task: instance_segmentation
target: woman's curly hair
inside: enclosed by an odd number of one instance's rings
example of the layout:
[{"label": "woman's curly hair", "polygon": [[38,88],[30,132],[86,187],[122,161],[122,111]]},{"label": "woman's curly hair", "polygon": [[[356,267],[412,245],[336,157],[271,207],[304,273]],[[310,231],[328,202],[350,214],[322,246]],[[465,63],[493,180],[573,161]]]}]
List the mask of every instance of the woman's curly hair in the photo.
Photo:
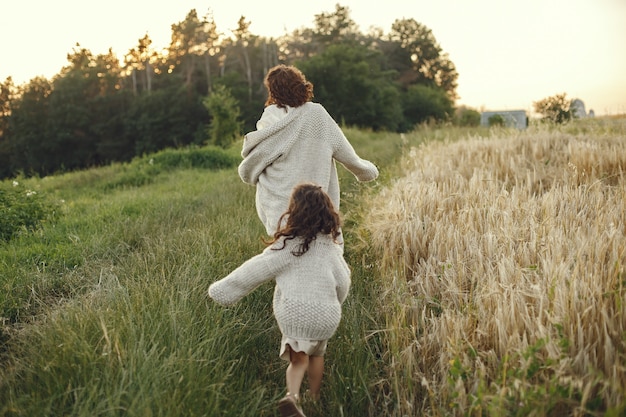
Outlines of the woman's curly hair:
[{"label": "woman's curly hair", "polygon": [[265,104],[267,106],[274,104],[281,108],[287,106],[294,107],[298,107],[313,99],[313,84],[307,80],[302,72],[294,66],[289,66],[281,64],[270,69],[265,78],[264,83],[268,92],[268,97]]},{"label": "woman's curly hair", "polygon": [[284,237],[283,246],[277,250],[283,249],[287,240],[302,237],[303,241],[298,250],[291,252],[296,256],[300,256],[307,252],[311,243],[319,233],[331,235],[334,241],[341,233],[341,219],[328,195],[320,186],[306,183],[296,186],[292,193],[287,211],[280,216],[279,224],[283,224],[283,219],[287,222],[275,233],[272,240],[266,243],[271,244]]}]

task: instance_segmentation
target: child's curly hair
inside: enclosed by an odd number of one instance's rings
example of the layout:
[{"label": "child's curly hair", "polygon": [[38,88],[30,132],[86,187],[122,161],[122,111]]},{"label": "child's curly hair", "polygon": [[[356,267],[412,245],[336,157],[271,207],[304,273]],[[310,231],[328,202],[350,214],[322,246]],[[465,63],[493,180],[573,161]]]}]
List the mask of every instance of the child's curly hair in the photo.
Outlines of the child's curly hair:
[{"label": "child's curly hair", "polygon": [[294,66],[289,66],[281,64],[270,69],[265,78],[264,83],[268,92],[268,97],[265,104],[267,106],[274,104],[281,108],[287,106],[294,107],[298,107],[313,99],[313,84],[307,80],[302,72]]},{"label": "child's curly hair", "polygon": [[286,217],[286,222],[274,235],[272,240],[266,243],[271,244],[284,237],[283,246],[277,250],[284,249],[286,240],[302,237],[303,241],[298,250],[291,252],[296,256],[300,256],[307,252],[311,243],[319,233],[331,235],[334,241],[340,235],[341,219],[327,193],[318,185],[305,183],[295,187],[292,193],[287,211],[280,216],[279,224],[283,224],[283,221]]}]

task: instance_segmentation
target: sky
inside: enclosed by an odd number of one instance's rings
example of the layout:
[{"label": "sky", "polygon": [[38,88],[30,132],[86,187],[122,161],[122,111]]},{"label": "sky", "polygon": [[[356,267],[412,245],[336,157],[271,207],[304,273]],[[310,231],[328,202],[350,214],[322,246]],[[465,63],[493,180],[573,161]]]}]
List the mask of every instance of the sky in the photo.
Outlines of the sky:
[{"label": "sky", "polygon": [[170,0],[166,2],[150,0],[110,0],[102,1],[66,0],[3,0],[0,10],[0,82],[11,76],[17,85],[26,83],[36,76],[51,78],[67,64],[66,57],[78,43],[95,54],[106,53],[110,47],[121,58],[147,33],[156,49],[166,48],[169,43],[172,24],[183,21],[190,10],[195,9],[201,17],[211,12],[219,31],[228,35],[242,15],[251,22],[250,31],[255,35],[276,37],[302,27],[314,27],[315,14],[334,12],[337,3],[350,9],[350,15],[363,33],[376,26],[388,34],[395,19],[414,19],[431,30],[443,52],[448,54],[459,73],[456,104],[480,110],[526,110],[532,114],[533,102],[558,94],[581,99],[587,110],[593,109],[596,115],[626,114],[626,0],[528,0],[522,1],[490,0],[384,0],[374,3],[361,0],[253,0]]}]

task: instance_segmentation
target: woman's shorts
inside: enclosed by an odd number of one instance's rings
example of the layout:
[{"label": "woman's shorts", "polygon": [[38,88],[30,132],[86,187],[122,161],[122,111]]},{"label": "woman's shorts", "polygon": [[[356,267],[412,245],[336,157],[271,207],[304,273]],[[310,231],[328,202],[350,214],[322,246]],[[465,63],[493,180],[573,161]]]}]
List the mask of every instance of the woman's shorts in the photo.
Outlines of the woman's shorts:
[{"label": "woman's shorts", "polygon": [[284,336],[283,336],[281,341],[280,356],[281,359],[288,361],[290,360],[290,349],[295,352],[303,352],[310,356],[324,356],[327,346],[327,340],[310,340],[296,339]]}]

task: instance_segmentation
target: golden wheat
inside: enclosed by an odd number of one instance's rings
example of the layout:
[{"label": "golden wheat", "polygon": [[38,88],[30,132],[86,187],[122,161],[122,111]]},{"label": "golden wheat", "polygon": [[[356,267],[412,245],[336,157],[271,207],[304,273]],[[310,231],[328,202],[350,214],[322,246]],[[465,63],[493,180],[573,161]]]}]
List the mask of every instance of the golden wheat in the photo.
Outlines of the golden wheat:
[{"label": "golden wheat", "polygon": [[414,413],[471,415],[512,413],[511,408],[527,409],[536,415],[594,413],[623,405],[626,386],[626,127],[623,123],[612,128],[599,124],[578,129],[529,129],[524,132],[503,131],[489,137],[476,137],[454,142],[431,142],[412,150],[404,162],[406,175],[372,197],[364,223],[372,248],[381,254],[381,273],[387,289],[387,341],[391,364],[389,376],[398,403],[398,415]]}]

